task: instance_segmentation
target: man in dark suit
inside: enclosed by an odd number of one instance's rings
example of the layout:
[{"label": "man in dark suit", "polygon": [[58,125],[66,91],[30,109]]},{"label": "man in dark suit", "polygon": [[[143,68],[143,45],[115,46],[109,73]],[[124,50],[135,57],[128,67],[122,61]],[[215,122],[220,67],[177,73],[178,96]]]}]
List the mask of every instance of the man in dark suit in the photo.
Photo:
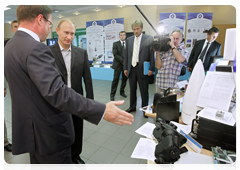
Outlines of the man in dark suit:
[{"label": "man in dark suit", "polygon": [[[148,105],[149,95],[148,91],[149,77],[153,72],[155,70],[154,59],[154,53],[152,49],[151,51],[151,46],[153,41],[153,37],[148,35],[142,34],[143,27],[143,23],[138,19],[132,23],[132,27],[134,34],[134,35],[126,39],[126,54],[124,58],[124,73],[128,78],[129,76],[130,92],[130,107],[125,111],[129,112],[136,111],[136,106],[137,98],[136,94],[137,86],[137,82],[138,82],[140,90],[142,101],[142,107],[146,106]],[[144,68],[143,64],[145,60],[146,61],[150,62],[150,68],[147,76],[143,74]],[[145,114],[144,115],[144,117],[148,117]]]},{"label": "man in dark suit", "polygon": [[206,71],[208,71],[212,62],[212,60],[211,56],[220,55],[221,55],[221,44],[215,41],[218,36],[219,32],[219,31],[216,27],[212,27],[208,32],[207,34],[207,38],[202,40],[197,41],[194,46],[192,50],[188,61],[188,65],[187,68],[189,72],[193,70],[195,65],[199,58],[200,59],[201,59],[203,63],[205,72]]},{"label": "man in dark suit", "polygon": [[41,163],[46,164],[53,164],[72,163],[71,156],[71,147],[75,137],[73,124],[71,114],[75,115],[97,125],[103,118],[118,125],[129,124],[133,121],[133,116],[120,109],[116,105],[124,104],[124,101],[112,102],[107,103],[106,105],[90,99],[85,98],[64,84],[61,74],[55,62],[55,60],[49,48],[41,42],[45,41],[47,36],[51,30],[52,22],[51,11],[46,5],[20,5],[17,9],[17,16],[19,24],[19,29],[7,44],[4,50],[4,73],[9,86],[12,102],[12,141],[13,145],[12,152],[15,155],[25,153],[30,153],[30,159],[31,163],[37,164]]},{"label": "man in dark suit", "polygon": [[[11,30],[15,35],[15,33],[18,29],[18,22],[19,21],[15,20],[13,21],[12,21],[11,26]],[[5,46],[10,39],[10,38],[4,41],[4,48]]]},{"label": "man in dark suit", "polygon": [[113,101],[115,96],[119,80],[120,75],[122,72],[122,81],[120,89],[120,95],[124,97],[127,97],[124,90],[125,86],[126,86],[127,78],[124,73],[123,68],[124,60],[125,48],[126,44],[125,41],[126,37],[126,33],[125,31],[121,31],[119,34],[120,40],[116,42],[113,43],[112,51],[114,56],[113,64],[112,67],[114,70],[114,77],[112,83],[110,96],[110,100]]},{"label": "man in dark suit", "polygon": [[[54,57],[57,65],[63,76],[65,84],[70,88],[74,89],[79,94],[83,95],[82,80],[83,79],[85,84],[86,92],[86,97],[90,99],[94,99],[92,82],[88,59],[87,51],[72,45],[71,44],[74,38],[75,34],[75,25],[69,20],[64,19],[60,21],[56,29],[58,36],[58,42],[50,47]],[[85,164],[83,160],[79,157],[82,151],[83,126],[83,119],[76,116],[72,115],[75,133],[75,140],[71,147],[72,162],[79,164]]]}]

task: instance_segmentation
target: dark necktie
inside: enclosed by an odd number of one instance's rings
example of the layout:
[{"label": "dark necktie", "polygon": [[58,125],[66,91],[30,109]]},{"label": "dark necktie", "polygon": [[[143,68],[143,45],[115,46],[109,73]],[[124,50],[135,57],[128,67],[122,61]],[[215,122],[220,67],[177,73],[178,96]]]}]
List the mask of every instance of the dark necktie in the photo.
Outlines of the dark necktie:
[{"label": "dark necktie", "polygon": [[124,41],[122,44],[122,54],[124,58],[125,52]]},{"label": "dark necktie", "polygon": [[208,48],[209,44],[209,43],[208,41],[206,46],[200,55],[199,59],[203,60],[201,61],[204,62],[204,57]]}]

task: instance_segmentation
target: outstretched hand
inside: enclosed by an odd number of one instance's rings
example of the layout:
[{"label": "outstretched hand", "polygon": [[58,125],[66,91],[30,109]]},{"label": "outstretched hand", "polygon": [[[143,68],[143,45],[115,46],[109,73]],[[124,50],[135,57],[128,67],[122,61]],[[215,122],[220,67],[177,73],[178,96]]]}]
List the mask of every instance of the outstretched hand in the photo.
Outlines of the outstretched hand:
[{"label": "outstretched hand", "polygon": [[118,125],[125,125],[123,124],[131,125],[134,120],[132,115],[118,108],[117,105],[122,105],[124,102],[124,100],[120,101],[112,101],[106,104],[105,114],[103,118],[107,121],[112,122],[110,123],[114,123]]}]

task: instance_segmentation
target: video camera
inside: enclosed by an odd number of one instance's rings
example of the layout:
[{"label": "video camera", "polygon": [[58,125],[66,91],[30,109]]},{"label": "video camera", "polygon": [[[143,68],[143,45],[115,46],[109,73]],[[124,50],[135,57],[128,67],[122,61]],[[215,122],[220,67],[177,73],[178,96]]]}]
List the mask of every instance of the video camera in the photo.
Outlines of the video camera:
[{"label": "video camera", "polygon": [[136,4],[135,6],[142,15],[146,20],[155,32],[158,35],[154,36],[154,40],[152,44],[152,47],[154,51],[160,51],[164,52],[169,50],[172,47],[169,45],[169,41],[171,41],[170,37],[169,39],[169,36],[159,34],[149,21],[146,17],[138,7]]},{"label": "video camera", "polygon": [[159,117],[156,121],[156,127],[153,132],[154,137],[157,139],[158,143],[156,146],[155,151],[155,158],[156,156],[155,162],[158,164],[172,164],[175,162],[180,158],[180,154],[189,151],[184,147],[180,148],[185,142],[186,144],[187,139],[182,135],[178,132],[176,131],[177,127],[174,124],[170,123],[166,123],[166,121],[160,118]]}]

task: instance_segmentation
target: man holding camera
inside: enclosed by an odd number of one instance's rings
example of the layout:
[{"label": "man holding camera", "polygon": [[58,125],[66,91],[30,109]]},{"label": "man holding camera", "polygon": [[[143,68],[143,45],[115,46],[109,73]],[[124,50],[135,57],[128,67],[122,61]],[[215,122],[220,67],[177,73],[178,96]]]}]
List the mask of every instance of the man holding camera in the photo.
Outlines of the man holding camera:
[{"label": "man holding camera", "polygon": [[158,70],[158,73],[156,77],[156,92],[162,93],[163,94],[166,89],[170,87],[174,87],[175,84],[179,81],[179,77],[180,75],[182,66],[187,62],[189,56],[189,52],[185,49],[185,46],[183,42],[183,35],[181,30],[177,30],[173,31],[170,37],[168,37],[172,40],[168,42],[171,47],[168,51],[156,51],[156,66]]}]

